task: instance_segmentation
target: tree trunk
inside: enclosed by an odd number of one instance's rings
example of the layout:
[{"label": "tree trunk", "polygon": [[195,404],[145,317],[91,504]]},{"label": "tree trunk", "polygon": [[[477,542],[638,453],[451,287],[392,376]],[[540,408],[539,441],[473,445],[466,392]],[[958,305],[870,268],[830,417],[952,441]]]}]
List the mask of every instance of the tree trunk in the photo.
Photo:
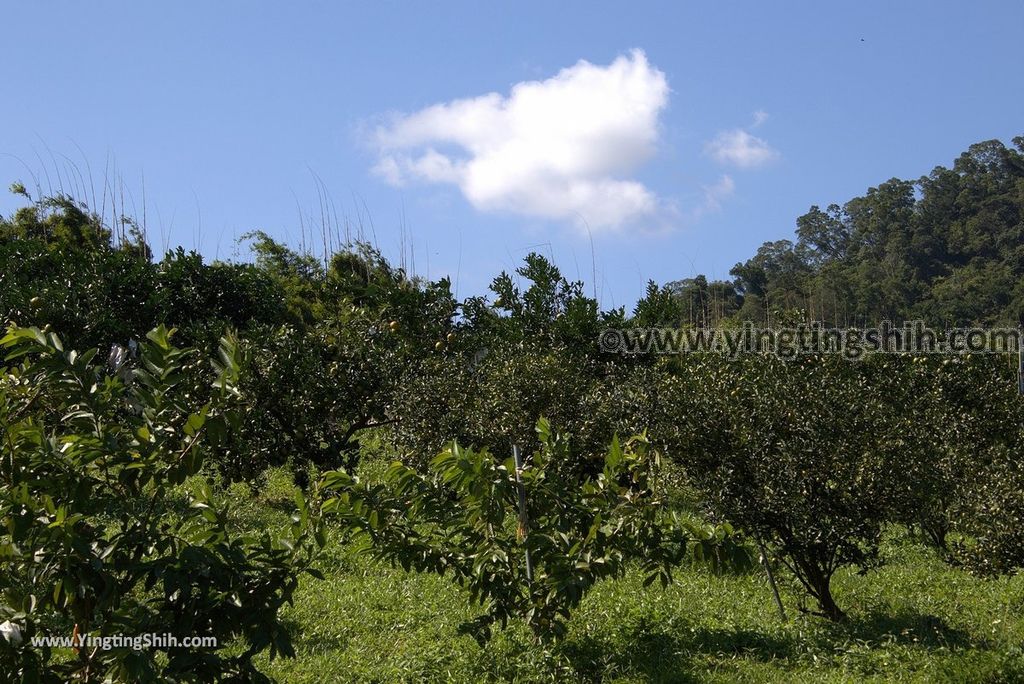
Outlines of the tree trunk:
[{"label": "tree trunk", "polygon": [[830,591],[830,585],[827,579],[822,586],[817,589],[818,595],[815,597],[824,616],[833,621],[838,622],[842,622],[846,620],[846,615],[835,603]]},{"label": "tree trunk", "polygon": [[831,594],[830,585],[831,577],[815,565],[812,565],[809,580],[813,590],[814,597],[817,601],[822,614],[829,619],[838,622],[844,621],[846,617],[845,613],[837,606]]},{"label": "tree trunk", "polygon": [[812,558],[794,558],[796,568],[802,571],[805,576],[801,578],[809,592],[818,603],[821,615],[835,622],[841,622],[846,619],[846,615],[838,606],[832,597],[830,587],[831,574],[822,569]]}]

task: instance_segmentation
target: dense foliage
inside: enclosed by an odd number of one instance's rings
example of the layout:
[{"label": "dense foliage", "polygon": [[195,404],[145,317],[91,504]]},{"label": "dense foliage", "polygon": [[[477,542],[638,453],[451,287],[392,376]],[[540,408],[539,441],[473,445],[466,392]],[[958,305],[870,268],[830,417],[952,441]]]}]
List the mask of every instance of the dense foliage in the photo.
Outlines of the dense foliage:
[{"label": "dense foliage", "polygon": [[940,166],[918,180],[891,179],[840,205],[814,206],[796,221],[796,238],[765,242],[754,256],[731,269],[734,280],[708,282],[704,276],[669,283],[661,289],[676,296],[672,320],[707,326],[732,317],[770,323],[794,310],[802,320],[821,321],[838,326],[871,326],[883,320],[925,320],[936,326],[956,326],[977,323],[1018,325],[1024,318],[1024,170],[1024,137],[1015,137],[1011,148],[996,139],[974,144],[948,168]]},{"label": "dense foliage", "polygon": [[602,328],[623,325],[622,311],[600,312],[596,301],[583,293],[582,283],[567,281],[556,266],[539,254],[530,254],[516,273],[525,283],[521,288],[507,272],[495,278],[490,288],[495,296],[492,306],[477,297],[463,303],[461,324],[444,353],[403,375],[395,407],[395,424],[388,434],[402,458],[423,464],[425,456],[436,452],[452,439],[506,457],[514,445],[531,452],[539,446],[534,427],[542,416],[574,438],[574,461],[570,465],[580,476],[600,473],[607,441],[616,431],[627,435],[634,431],[626,419],[626,408],[610,405],[610,377],[622,366],[632,367],[638,361],[602,354],[595,342]]},{"label": "dense foliage", "polygon": [[887,518],[888,489],[899,481],[900,464],[889,450],[876,448],[887,436],[879,433],[890,414],[865,377],[866,364],[855,364],[838,357],[809,357],[796,361],[749,356],[736,363],[713,357],[691,359],[676,390],[688,400],[677,418],[688,471],[715,512],[777,548],[784,562],[817,601],[823,614],[837,620],[843,615],[829,591],[831,576],[846,563],[869,569],[875,560],[882,527]]},{"label": "dense foliage", "polygon": [[500,463],[488,452],[463,449],[455,443],[431,461],[431,473],[424,475],[398,462],[391,467],[383,483],[367,485],[342,470],[326,474],[325,485],[339,494],[325,504],[325,510],[338,513],[343,525],[361,539],[375,556],[406,569],[447,575],[468,589],[471,602],[479,601],[487,611],[464,628],[482,642],[489,639],[495,622],[504,627],[511,618],[523,619],[537,636],[546,640],[564,635],[569,614],[598,580],[622,575],[632,563],[638,564],[650,582],[660,580],[666,586],[671,580],[673,568],[688,557],[715,565],[743,566],[746,552],[731,536],[731,527],[716,529],[685,522],[667,510],[652,488],[659,457],[639,435],[621,444],[615,439],[606,453],[601,474],[581,482],[564,475],[557,466],[571,459],[568,439],[553,433],[545,420],[537,425],[540,447],[519,470],[511,457]]},{"label": "dense foliage", "polygon": [[[207,486],[182,502],[173,489],[200,471],[204,458],[227,436],[237,401],[238,350],[233,340],[224,339],[209,402],[201,403],[195,399],[203,362],[195,351],[172,347],[169,330],[157,327],[139,347],[137,360],[115,352],[107,363],[94,349],[83,353],[65,350],[58,336],[32,328],[11,328],[0,342],[6,361],[0,385],[0,427],[3,431],[0,482],[0,614],[9,629],[0,643],[0,671],[19,674],[24,681],[250,681],[260,677],[252,662],[253,655],[269,649],[272,656],[293,653],[288,633],[278,616],[311,560],[313,530],[305,506],[285,537],[242,535],[228,527],[229,503],[216,500]],[[217,645],[208,649],[164,647],[147,649],[80,645],[69,660],[54,648],[30,646],[33,636],[60,635],[96,639],[169,633],[179,637],[212,637]]]},{"label": "dense foliage", "polygon": [[226,327],[245,328],[254,324],[276,324],[285,320],[284,304],[267,272],[246,264],[204,263],[200,255],[177,249],[155,263],[138,229],[118,237],[93,214],[67,196],[41,199],[17,211],[11,219],[0,218],[0,316],[23,326],[54,326],[73,347],[108,349],[114,343],[125,344],[131,338],[142,339],[147,331],[162,323],[177,327],[181,339],[214,349]]}]

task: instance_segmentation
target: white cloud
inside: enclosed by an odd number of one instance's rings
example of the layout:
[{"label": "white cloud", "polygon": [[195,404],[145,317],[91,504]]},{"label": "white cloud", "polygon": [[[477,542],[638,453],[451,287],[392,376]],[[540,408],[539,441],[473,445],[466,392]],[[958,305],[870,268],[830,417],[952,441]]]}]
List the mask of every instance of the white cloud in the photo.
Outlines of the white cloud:
[{"label": "white cloud", "polygon": [[706,144],[705,149],[706,153],[720,163],[733,165],[742,168],[753,168],[761,166],[777,158],[780,154],[762,139],[757,137],[742,129],[734,129],[719,133],[714,139]]},{"label": "white cloud", "polygon": [[702,201],[690,211],[689,217],[692,222],[698,221],[707,214],[717,212],[721,210],[723,202],[732,197],[735,192],[735,183],[731,176],[724,174],[715,183],[701,186],[702,196]]},{"label": "white cloud", "polygon": [[721,203],[733,195],[735,190],[735,184],[732,178],[728,175],[722,175],[718,181],[712,185],[702,187],[704,195],[704,202],[702,206],[702,213],[713,211],[717,211],[721,209]]},{"label": "white cloud", "polygon": [[547,80],[520,82],[505,96],[495,93],[434,105],[408,115],[395,115],[388,123],[375,129],[373,141],[379,156],[373,171],[389,183],[399,185],[411,180],[456,185],[471,204],[481,211],[502,211],[550,219],[566,219],[598,229],[613,229],[641,219],[656,217],[667,205],[648,188],[628,175],[656,153],[659,116],[667,104],[669,89],[665,75],[651,65],[642,51],[635,50],[602,67],[582,60]]},{"label": "white cloud", "polygon": [[769,114],[763,110],[758,109],[753,113],[754,121],[751,127],[756,128],[763,124],[769,117]]}]

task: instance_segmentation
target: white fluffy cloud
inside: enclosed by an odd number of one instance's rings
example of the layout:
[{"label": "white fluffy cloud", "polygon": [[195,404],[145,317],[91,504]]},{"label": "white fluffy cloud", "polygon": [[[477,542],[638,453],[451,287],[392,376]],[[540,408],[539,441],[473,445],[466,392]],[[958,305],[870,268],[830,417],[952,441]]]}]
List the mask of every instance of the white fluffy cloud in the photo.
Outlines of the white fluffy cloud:
[{"label": "white fluffy cloud", "polygon": [[511,212],[536,217],[586,222],[593,229],[611,229],[658,214],[665,207],[652,190],[628,176],[656,152],[659,116],[667,103],[669,88],[664,74],[649,63],[643,51],[635,50],[602,67],[583,60],[546,80],[517,83],[506,97],[496,93],[434,105],[408,115],[397,115],[374,131],[373,141],[379,154],[374,172],[396,186],[411,180],[456,185],[471,204],[479,210]]},{"label": "white fluffy cloud", "polygon": [[[778,154],[767,142],[742,129],[734,129],[719,133],[715,138],[706,144],[705,149],[706,153],[720,163],[732,165],[742,168],[753,168],[761,166],[777,158]],[[766,116],[755,116],[756,126],[763,122]]]}]

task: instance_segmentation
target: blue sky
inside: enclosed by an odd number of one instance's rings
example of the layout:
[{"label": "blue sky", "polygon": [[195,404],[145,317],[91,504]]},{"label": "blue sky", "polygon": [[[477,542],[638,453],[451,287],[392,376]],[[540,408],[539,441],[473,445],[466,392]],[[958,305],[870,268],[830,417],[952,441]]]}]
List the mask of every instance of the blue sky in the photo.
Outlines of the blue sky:
[{"label": "blue sky", "polygon": [[[104,174],[127,193],[126,208],[144,220],[157,252],[166,244],[197,248],[210,258],[246,257],[233,244],[238,235],[257,227],[297,247],[304,233],[320,245],[323,190],[330,194],[331,223],[358,227],[390,257],[431,278],[450,274],[462,296],[483,292],[493,275],[514,268],[531,249],[551,254],[569,278],[585,280],[606,307],[633,304],[648,279],[664,282],[703,273],[721,278],[766,240],[791,237],[796,218],[814,204],[840,203],[891,177],[915,178],[951,161],[972,142],[1024,134],[1024,55],[1020,50],[1024,2],[994,2],[469,3],[43,2],[3,4],[4,105],[0,106],[0,182],[72,188],[70,158],[102,202]],[[10,215],[20,200],[3,192],[0,214]]]}]

